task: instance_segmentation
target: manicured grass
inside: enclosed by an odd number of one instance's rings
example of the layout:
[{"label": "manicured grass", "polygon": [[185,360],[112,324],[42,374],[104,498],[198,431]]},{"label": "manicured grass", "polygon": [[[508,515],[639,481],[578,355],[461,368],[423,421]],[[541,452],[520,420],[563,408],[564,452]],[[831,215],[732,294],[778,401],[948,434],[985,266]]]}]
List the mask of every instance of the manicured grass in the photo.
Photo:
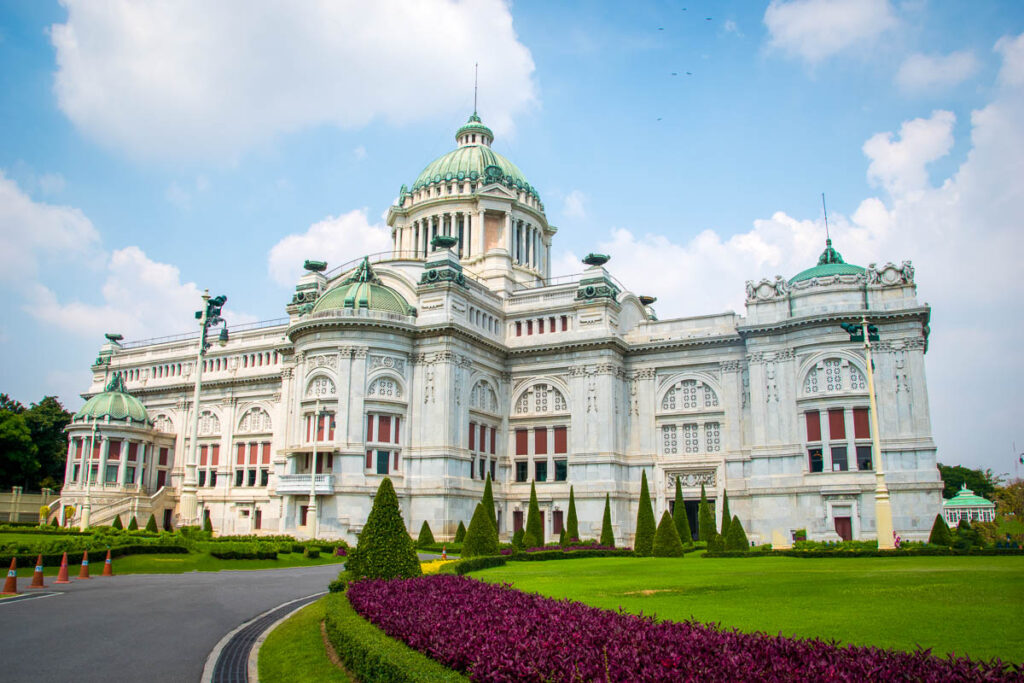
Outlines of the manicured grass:
[{"label": "manicured grass", "polygon": [[758,631],[907,650],[930,647],[935,654],[955,653],[978,659],[998,658],[1017,663],[1024,663],[1024,631],[1018,622],[1024,599],[1024,557],[954,557],[809,559],[773,557],[742,559],[707,559],[693,555],[680,559],[636,558],[605,558],[555,562],[510,562],[505,566],[475,572],[470,576],[492,582],[511,582],[517,589],[580,601],[594,606],[681,621],[692,617],[702,622],[715,622],[744,631]]},{"label": "manicured grass", "polygon": [[[215,558],[206,553],[189,553],[187,554],[167,554],[133,555],[117,558],[112,561],[114,574],[159,573],[181,573],[193,571],[248,570],[269,569],[277,569],[343,563],[345,558],[325,554],[313,559],[305,558],[302,553],[280,554],[277,560],[223,560]],[[95,576],[102,573],[105,554],[90,553],[90,573]],[[81,553],[69,554],[69,575],[73,577],[79,574],[81,558]],[[27,565],[18,569],[18,577],[31,577],[35,568]],[[44,567],[44,575],[49,576],[58,574],[59,565]]]},{"label": "manicured grass", "polygon": [[259,679],[267,683],[332,681],[348,683],[352,680],[343,670],[335,666],[327,657],[321,631],[321,623],[325,617],[325,600],[322,599],[302,609],[272,631],[260,649],[258,659]]},{"label": "manicured grass", "polygon": [[35,543],[62,540],[71,537],[77,537],[77,534],[45,533],[36,534],[24,533],[10,533],[0,532],[0,545],[12,543],[22,545],[31,545]]}]

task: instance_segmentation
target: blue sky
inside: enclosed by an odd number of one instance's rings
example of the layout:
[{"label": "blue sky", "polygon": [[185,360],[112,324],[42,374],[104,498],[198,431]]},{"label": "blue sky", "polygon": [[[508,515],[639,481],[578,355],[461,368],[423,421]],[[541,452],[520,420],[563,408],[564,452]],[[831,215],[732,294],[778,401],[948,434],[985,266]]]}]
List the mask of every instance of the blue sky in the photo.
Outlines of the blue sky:
[{"label": "blue sky", "polygon": [[1013,445],[1024,451],[1021,399],[1024,364],[1018,351],[1022,288],[1016,256],[1024,245],[1019,218],[1024,212],[1024,6],[1017,2],[826,0],[649,3],[442,1],[278,5],[260,2],[0,2],[0,311],[1,389],[26,403],[54,393],[76,409],[104,331],[140,338],[187,331],[198,290],[227,294],[235,321],[280,317],[303,257],[322,257],[336,264],[387,244],[382,217],[403,183],[410,183],[429,161],[454,147],[453,133],[473,109],[473,62],[480,62],[479,112],[497,134],[495,148],[513,160],[539,190],[557,234],[554,275],[578,271],[578,257],[592,250],[609,252],[612,272],[637,291],[658,295],[660,317],[743,309],[744,280],[792,274],[813,263],[824,241],[819,193],[826,192],[835,246],[854,263],[915,261],[920,299],[934,306],[928,378],[939,459],[1013,473]]}]

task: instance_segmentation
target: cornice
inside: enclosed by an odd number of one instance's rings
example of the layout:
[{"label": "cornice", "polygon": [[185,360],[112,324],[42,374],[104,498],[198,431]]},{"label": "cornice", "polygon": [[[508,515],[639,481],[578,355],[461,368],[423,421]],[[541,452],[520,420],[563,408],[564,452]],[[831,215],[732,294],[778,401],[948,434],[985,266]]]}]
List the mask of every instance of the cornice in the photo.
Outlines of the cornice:
[{"label": "cornice", "polygon": [[792,318],[777,322],[757,325],[737,325],[737,332],[742,339],[769,334],[856,320],[859,320],[866,315],[871,323],[885,322],[894,322],[902,320],[920,320],[924,325],[929,322],[931,309],[928,305],[894,311],[884,311],[868,309],[822,313]]}]

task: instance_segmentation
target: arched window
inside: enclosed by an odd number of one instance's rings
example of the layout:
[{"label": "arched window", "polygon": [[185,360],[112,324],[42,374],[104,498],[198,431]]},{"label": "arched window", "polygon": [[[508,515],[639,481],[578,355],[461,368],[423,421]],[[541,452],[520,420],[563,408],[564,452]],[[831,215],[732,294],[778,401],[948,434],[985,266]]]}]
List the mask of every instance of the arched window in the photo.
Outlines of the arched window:
[{"label": "arched window", "polygon": [[379,377],[371,382],[367,391],[367,397],[382,399],[402,399],[402,389],[400,383],[394,379],[389,377]]},{"label": "arched window", "polygon": [[209,410],[201,412],[199,419],[199,435],[212,435],[220,433],[220,427],[219,418]]},{"label": "arched window", "polygon": [[714,390],[702,381],[690,379],[677,382],[668,389],[662,400],[661,407],[662,411],[678,411],[683,410],[688,411],[713,409],[719,407],[719,400]]},{"label": "arched window", "polygon": [[173,424],[169,417],[163,414],[159,414],[154,420],[153,426],[154,430],[166,433],[170,433],[174,431]]},{"label": "arched window", "polygon": [[266,410],[259,407],[253,407],[244,413],[239,422],[238,429],[238,433],[272,432],[272,425],[270,417]]},{"label": "arched window", "polygon": [[847,359],[836,357],[822,359],[808,370],[803,383],[803,393],[809,395],[832,393],[846,391],[863,391],[867,389],[865,376],[858,367]]},{"label": "arched window", "polygon": [[516,414],[542,414],[552,412],[563,412],[567,410],[567,403],[561,391],[554,384],[539,383],[532,386],[520,395],[516,402]]},{"label": "arched window", "polygon": [[311,380],[307,386],[306,397],[311,398],[330,396],[334,396],[336,392],[336,388],[334,382],[329,378],[325,376],[317,376]]},{"label": "arched window", "polygon": [[471,407],[483,411],[494,413],[498,413],[498,403],[496,393],[490,383],[482,379],[475,383],[471,391],[470,403]]}]

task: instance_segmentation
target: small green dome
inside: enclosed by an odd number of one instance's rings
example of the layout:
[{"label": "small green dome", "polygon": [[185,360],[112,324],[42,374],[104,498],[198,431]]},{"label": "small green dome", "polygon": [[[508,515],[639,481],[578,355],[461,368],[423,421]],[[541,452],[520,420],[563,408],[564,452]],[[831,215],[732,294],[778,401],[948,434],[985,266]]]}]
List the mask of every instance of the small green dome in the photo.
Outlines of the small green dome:
[{"label": "small green dome", "polygon": [[971,490],[966,488],[966,484],[962,484],[962,487],[955,496],[951,499],[943,501],[943,508],[962,507],[995,507],[995,504],[983,497],[977,495]]},{"label": "small green dome", "polygon": [[147,411],[141,402],[126,391],[120,374],[115,374],[113,378],[102,393],[90,398],[74,416],[73,421],[86,420],[101,420],[108,417],[112,420],[122,421],[130,418],[133,422],[146,423],[150,422]]},{"label": "small green dome", "polygon": [[368,258],[364,259],[354,274],[329,290],[319,298],[312,309],[312,313],[338,309],[371,310],[383,311],[405,315],[413,315],[413,310],[399,293],[384,285],[371,269]]},{"label": "small green dome", "polygon": [[817,265],[801,272],[789,280],[790,284],[819,277],[838,275],[856,275],[866,272],[863,267],[845,263],[839,252],[832,247],[831,239],[827,239],[825,249],[820,256]]}]

